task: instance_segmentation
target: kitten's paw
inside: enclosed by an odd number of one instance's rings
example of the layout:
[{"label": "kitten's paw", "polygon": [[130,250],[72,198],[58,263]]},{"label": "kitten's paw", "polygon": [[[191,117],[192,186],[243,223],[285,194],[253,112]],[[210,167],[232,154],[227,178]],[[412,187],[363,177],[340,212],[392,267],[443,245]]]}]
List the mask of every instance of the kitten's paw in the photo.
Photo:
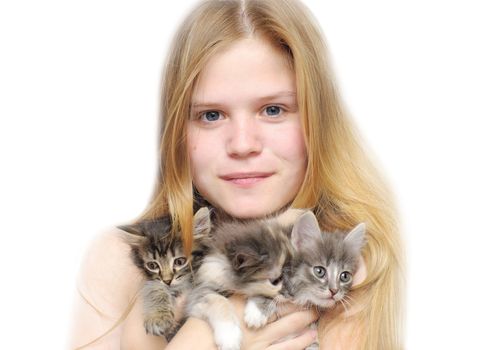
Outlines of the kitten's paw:
[{"label": "kitten's paw", "polygon": [[219,348],[219,350],[239,350],[241,346],[242,334],[240,327],[236,324],[231,322],[218,322],[213,325],[215,341]]},{"label": "kitten's paw", "polygon": [[150,334],[158,336],[163,336],[165,331],[163,327],[159,324],[155,322],[150,321],[146,321],[144,324],[145,329],[147,334]]},{"label": "kitten's paw", "polygon": [[244,320],[246,324],[249,328],[259,328],[267,324],[268,318],[266,315],[261,312],[256,303],[251,300],[248,299],[244,312]]},{"label": "kitten's paw", "polygon": [[158,336],[164,336],[171,335],[176,329],[176,323],[174,319],[166,318],[153,317],[151,318],[146,318],[144,321],[144,326],[147,334],[150,334]]}]

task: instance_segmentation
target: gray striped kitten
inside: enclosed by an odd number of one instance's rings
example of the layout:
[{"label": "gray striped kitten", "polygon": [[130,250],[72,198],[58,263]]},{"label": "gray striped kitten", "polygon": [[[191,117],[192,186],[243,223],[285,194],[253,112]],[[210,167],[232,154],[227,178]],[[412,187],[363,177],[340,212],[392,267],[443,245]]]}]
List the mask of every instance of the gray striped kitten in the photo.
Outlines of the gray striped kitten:
[{"label": "gray striped kitten", "polygon": [[[294,249],[294,254],[288,265],[284,269],[282,294],[290,301],[296,304],[307,307],[315,307],[320,310],[334,307],[337,302],[343,302],[348,298],[347,294],[353,285],[353,277],[358,267],[358,262],[361,255],[361,251],[365,243],[365,224],[361,223],[349,232],[324,232],[320,230],[316,217],[311,211],[305,211],[295,222],[290,234],[290,241]],[[269,317],[277,307],[269,300],[261,302],[258,297],[248,300],[245,311],[245,322],[248,327],[257,328],[265,325]],[[305,349],[314,350],[320,348],[316,342]]]},{"label": "gray striped kitten", "polygon": [[352,286],[354,274],[357,270],[362,249],[365,243],[365,233],[366,229],[364,223],[359,224],[349,232],[324,232],[320,230],[316,217],[312,212],[308,211],[299,217],[291,233],[291,242],[295,250],[294,257],[291,261],[289,268],[285,269],[284,280],[284,294],[293,302],[300,305],[313,306],[324,309],[333,307],[336,302],[343,302]]},{"label": "gray striped kitten", "polygon": [[143,299],[144,325],[146,333],[165,337],[168,341],[174,336],[180,326],[174,316],[176,298],[191,288],[192,284],[192,272],[198,268],[207,247],[208,238],[204,220],[210,212],[205,208],[196,214],[194,218],[194,245],[191,257],[186,256],[183,251],[182,241],[178,234],[173,237],[169,234],[171,230],[171,223],[169,217],[145,221],[132,225],[118,226],[125,231],[124,240],[131,246],[131,257],[135,265],[144,273],[145,279],[141,294]]},{"label": "gray striped kitten", "polygon": [[282,225],[275,219],[265,219],[261,220],[219,222],[211,231],[211,251],[205,257],[201,265],[195,274],[194,287],[187,299],[187,315],[203,319],[209,323],[213,330],[216,344],[222,350],[236,350],[240,348],[242,334],[237,316],[227,297],[234,293],[252,297],[253,303],[260,301],[264,306],[266,300],[283,298],[280,293],[282,289],[283,279],[283,269],[291,259],[293,252],[288,236],[288,228]]}]

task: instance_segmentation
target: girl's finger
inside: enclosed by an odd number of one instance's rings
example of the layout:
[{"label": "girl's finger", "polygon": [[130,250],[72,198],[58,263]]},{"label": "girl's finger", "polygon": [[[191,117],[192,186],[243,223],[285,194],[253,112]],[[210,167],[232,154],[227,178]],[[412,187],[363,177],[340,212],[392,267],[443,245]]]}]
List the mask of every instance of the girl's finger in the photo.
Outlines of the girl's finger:
[{"label": "girl's finger", "polygon": [[297,311],[307,310],[304,307],[294,304],[290,302],[287,302],[283,303],[277,304],[276,308],[276,312],[272,315],[270,317],[268,321],[268,323],[274,322],[275,321],[284,316]]},{"label": "girl's finger", "polygon": [[310,329],[298,336],[272,345],[267,348],[267,350],[302,350],[317,341],[317,330]]},{"label": "girl's finger", "polygon": [[319,316],[315,311],[309,310],[303,311],[297,311],[289,314],[281,318],[276,321],[269,324],[264,327],[264,335],[265,339],[269,340],[274,339],[281,339],[286,336],[300,332],[304,329],[309,325],[317,320]]}]

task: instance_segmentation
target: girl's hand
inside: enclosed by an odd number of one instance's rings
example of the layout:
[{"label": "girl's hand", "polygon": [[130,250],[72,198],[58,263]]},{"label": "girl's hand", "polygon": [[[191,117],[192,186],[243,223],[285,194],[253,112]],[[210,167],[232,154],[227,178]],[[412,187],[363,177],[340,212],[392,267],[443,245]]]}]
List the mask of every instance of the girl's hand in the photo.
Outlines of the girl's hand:
[{"label": "girl's hand", "polygon": [[283,305],[283,309],[279,310],[277,319],[272,318],[266,326],[256,330],[247,328],[244,323],[243,318],[245,303],[245,298],[238,296],[229,297],[236,310],[243,334],[242,349],[247,350],[270,349],[268,350],[297,349],[303,350],[317,340],[316,330],[309,329],[309,325],[317,320],[319,317],[313,310],[300,310],[300,308],[290,304]]},{"label": "girl's hand", "polygon": [[[295,350],[303,350],[316,341],[316,332],[309,329],[309,325],[317,320],[320,317],[313,311],[309,310],[301,311],[293,305],[288,304],[279,312],[277,317],[269,320],[267,325],[257,330],[249,329],[244,325],[244,318],[245,298],[238,296],[231,296],[230,300],[234,307],[238,316],[243,334],[241,350],[282,350],[286,349]],[[173,339],[169,343],[166,349],[181,350],[216,350],[217,348],[215,344],[212,330],[207,322],[203,320],[195,318],[188,318],[186,322],[181,328]]]}]

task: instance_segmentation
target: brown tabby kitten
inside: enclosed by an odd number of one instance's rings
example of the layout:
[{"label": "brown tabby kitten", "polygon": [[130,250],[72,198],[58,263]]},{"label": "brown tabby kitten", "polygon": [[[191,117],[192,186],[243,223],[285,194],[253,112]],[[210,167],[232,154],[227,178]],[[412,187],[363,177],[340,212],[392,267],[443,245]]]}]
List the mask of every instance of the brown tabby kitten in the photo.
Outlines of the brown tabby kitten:
[{"label": "brown tabby kitten", "polygon": [[207,247],[206,243],[208,239],[203,220],[209,217],[209,211],[206,207],[197,212],[194,221],[194,245],[191,257],[186,256],[183,251],[182,241],[178,234],[173,237],[169,234],[171,227],[169,216],[153,220],[145,221],[132,225],[118,226],[125,231],[124,239],[131,247],[131,257],[134,263],[144,274],[146,279],[142,291],[144,315],[144,325],[146,333],[165,337],[169,341],[178,330],[179,326],[174,317],[175,301],[177,297],[191,288],[192,282],[192,272],[198,268]]},{"label": "brown tabby kitten", "polygon": [[215,341],[220,350],[236,350],[240,348],[242,334],[237,317],[227,297],[234,293],[244,295],[248,297],[258,296],[270,299],[281,297],[280,292],[282,288],[282,274],[283,268],[292,255],[292,247],[289,241],[286,228],[278,223],[274,218],[261,220],[221,222],[211,231],[211,250],[205,257],[194,278],[194,288],[188,296],[187,307],[187,315],[206,320],[211,326],[214,332]]}]

